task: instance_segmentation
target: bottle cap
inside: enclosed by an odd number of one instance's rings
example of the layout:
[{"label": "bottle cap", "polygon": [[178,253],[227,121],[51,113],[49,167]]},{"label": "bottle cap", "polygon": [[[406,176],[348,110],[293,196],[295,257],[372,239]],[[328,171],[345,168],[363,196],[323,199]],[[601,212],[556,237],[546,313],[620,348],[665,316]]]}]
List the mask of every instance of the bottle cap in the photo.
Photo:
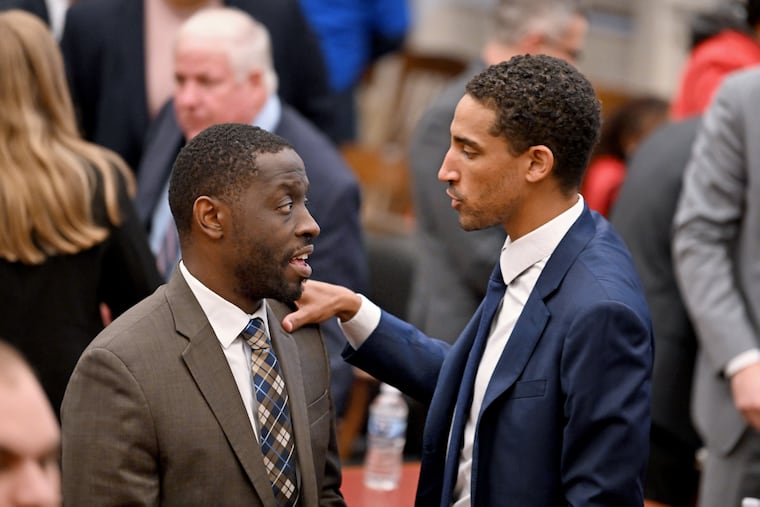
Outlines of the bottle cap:
[{"label": "bottle cap", "polygon": [[756,498],[746,497],[742,499],[741,507],[760,507],[760,499]]},{"label": "bottle cap", "polygon": [[383,393],[396,393],[401,394],[400,390],[388,384],[382,383],[380,389],[382,394]]}]

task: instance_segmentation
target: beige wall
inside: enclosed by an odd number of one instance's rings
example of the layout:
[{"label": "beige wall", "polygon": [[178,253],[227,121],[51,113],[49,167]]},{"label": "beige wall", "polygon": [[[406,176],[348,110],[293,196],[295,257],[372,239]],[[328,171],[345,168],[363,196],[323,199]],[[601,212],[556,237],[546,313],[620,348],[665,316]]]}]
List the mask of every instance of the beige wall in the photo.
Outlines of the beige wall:
[{"label": "beige wall", "polygon": [[[587,47],[580,65],[585,74],[597,84],[631,93],[650,92],[668,99],[674,91],[687,52],[689,18],[692,13],[715,6],[720,0],[588,0],[592,21]],[[434,52],[448,53],[469,58],[475,57],[488,31],[488,6],[496,0],[412,0],[416,17],[416,27],[411,39],[412,45]]]}]

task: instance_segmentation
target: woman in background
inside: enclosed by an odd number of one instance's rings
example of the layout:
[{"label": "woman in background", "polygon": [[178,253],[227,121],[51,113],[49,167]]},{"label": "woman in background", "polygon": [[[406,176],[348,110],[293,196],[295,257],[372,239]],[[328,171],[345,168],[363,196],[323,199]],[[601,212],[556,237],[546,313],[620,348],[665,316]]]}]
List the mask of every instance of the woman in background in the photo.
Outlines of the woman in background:
[{"label": "woman in background", "polygon": [[77,131],[74,111],[65,79],[62,58],[55,40],[41,20],[19,9],[0,12],[0,161],[0,335],[10,338],[34,367],[55,409],[59,410],[68,379],[82,351],[105,325],[99,309],[103,303],[115,314],[119,314],[149,294],[161,283],[143,231],[133,211],[130,196],[135,186],[130,171],[117,155],[81,139]]},{"label": "woman in background", "polygon": [[669,105],[665,100],[651,96],[643,96],[628,100],[603,121],[599,142],[595,150],[581,186],[581,192],[589,208],[594,210],[605,216],[609,214],[625,178],[626,170],[626,162],[640,142],[667,119]]}]

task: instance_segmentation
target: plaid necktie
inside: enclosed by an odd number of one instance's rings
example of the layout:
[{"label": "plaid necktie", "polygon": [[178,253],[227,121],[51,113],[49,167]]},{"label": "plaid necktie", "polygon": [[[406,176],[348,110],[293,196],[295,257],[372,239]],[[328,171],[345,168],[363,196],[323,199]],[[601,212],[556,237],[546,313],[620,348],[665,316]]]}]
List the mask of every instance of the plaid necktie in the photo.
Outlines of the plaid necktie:
[{"label": "plaid necktie", "polygon": [[242,336],[252,348],[252,370],[254,389],[258,405],[259,437],[265,465],[279,506],[288,507],[295,505],[297,498],[296,458],[293,434],[288,405],[288,396],[278,362],[260,318],[253,318],[242,332]]}]

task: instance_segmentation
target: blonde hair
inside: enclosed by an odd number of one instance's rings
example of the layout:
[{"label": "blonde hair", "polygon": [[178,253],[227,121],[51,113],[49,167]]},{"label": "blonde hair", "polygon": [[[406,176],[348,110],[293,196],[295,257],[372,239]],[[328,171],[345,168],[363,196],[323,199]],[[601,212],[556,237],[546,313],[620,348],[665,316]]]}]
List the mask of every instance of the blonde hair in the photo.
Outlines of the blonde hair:
[{"label": "blonde hair", "polygon": [[182,40],[211,42],[225,52],[238,81],[245,79],[251,70],[258,70],[262,72],[264,85],[268,95],[277,93],[278,78],[273,66],[270,36],[266,27],[242,10],[232,7],[208,7],[200,10],[183,23],[177,36],[178,45]]},{"label": "blonde hair", "polygon": [[74,112],[65,78],[62,56],[57,44],[45,25],[33,15],[16,9],[0,13],[0,166],[0,257],[12,262],[18,261],[28,264],[41,264],[51,255],[79,253],[105,240],[109,233],[106,224],[95,224],[92,207],[96,190],[102,186],[108,220],[114,225],[120,224],[118,187],[120,177],[126,181],[128,192],[134,193],[134,180],[125,163],[114,153],[83,140],[78,133]]}]

